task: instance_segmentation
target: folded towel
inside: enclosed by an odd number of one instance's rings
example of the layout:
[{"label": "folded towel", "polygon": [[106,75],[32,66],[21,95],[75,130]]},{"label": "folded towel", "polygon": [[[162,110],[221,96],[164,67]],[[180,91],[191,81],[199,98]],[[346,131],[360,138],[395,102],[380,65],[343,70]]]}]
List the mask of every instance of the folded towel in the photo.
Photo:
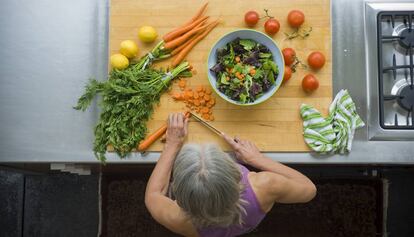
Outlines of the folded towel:
[{"label": "folded towel", "polygon": [[362,127],[365,125],[358,114],[357,114],[355,105],[347,90],[341,90],[336,96],[329,108],[329,114],[327,118],[323,118],[319,111],[311,106],[304,104],[301,105],[300,112],[303,120],[304,134],[304,138],[309,147],[317,152],[324,153],[337,152],[342,153],[351,151],[355,129]]}]

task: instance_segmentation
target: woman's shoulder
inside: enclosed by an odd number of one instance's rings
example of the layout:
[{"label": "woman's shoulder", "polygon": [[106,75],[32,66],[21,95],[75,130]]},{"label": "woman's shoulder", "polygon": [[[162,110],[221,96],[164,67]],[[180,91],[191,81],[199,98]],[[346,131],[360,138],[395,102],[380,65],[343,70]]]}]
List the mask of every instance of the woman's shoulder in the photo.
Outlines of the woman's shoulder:
[{"label": "woman's shoulder", "polygon": [[250,171],[248,174],[248,179],[253,191],[255,194],[261,208],[264,212],[268,212],[273,206],[276,200],[274,195],[275,191],[275,187],[277,187],[279,182],[277,178],[274,173],[266,172],[256,172]]}]

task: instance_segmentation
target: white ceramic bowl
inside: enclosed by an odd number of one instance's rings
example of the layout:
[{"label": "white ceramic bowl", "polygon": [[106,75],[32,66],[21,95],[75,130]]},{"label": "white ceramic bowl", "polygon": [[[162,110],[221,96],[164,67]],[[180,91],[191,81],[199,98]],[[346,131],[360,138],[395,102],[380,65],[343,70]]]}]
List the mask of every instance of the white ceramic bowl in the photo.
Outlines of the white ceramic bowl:
[{"label": "white ceramic bowl", "polygon": [[[214,91],[221,97],[225,100],[233,104],[244,106],[255,105],[263,102],[270,98],[278,89],[283,81],[284,69],[284,61],[283,56],[279,48],[273,40],[273,39],[261,32],[249,29],[240,29],[226,34],[222,37],[215,43],[211,49],[208,57],[207,66],[208,79]],[[279,71],[277,78],[275,78],[275,82],[270,89],[252,103],[242,103],[238,101],[234,100],[218,90],[216,83],[216,78],[215,73],[210,70],[217,62],[217,49],[224,47],[228,43],[236,39],[236,38],[245,39],[250,39],[255,41],[265,46],[269,49],[273,56],[273,60],[278,67]]]}]

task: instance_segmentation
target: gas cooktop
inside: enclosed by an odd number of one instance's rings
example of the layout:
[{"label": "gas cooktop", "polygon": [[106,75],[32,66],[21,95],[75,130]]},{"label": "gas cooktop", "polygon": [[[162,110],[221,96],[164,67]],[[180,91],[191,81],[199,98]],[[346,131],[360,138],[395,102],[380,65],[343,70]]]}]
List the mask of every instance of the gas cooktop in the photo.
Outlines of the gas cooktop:
[{"label": "gas cooktop", "polygon": [[368,74],[368,88],[369,101],[368,128],[370,140],[414,140],[414,59],[414,3],[404,3],[392,2],[388,3],[380,2],[367,2],[365,12],[365,32]]}]

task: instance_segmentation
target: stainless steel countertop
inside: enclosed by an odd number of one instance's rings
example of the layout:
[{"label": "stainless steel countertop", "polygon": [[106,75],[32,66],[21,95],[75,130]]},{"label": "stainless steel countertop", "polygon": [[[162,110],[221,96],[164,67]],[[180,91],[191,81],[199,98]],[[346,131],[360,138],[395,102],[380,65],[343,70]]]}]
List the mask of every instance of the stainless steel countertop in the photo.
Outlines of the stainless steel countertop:
[{"label": "stainless steel countertop", "polygon": [[[72,109],[86,82],[88,77],[105,78],[107,69],[108,39],[108,25],[109,1],[96,0],[54,1],[50,0],[30,1],[17,0],[3,2],[0,13],[0,163],[12,162],[97,163],[92,151],[93,129],[99,113],[95,105],[87,112],[81,113]],[[365,61],[364,32],[364,0],[332,0],[333,82],[335,95],[342,88],[348,88],[363,120],[367,122],[367,85]],[[286,163],[333,164],[414,164],[414,141],[368,141],[368,126],[356,131],[352,152],[346,155],[317,155],[313,153],[267,153],[272,158]],[[114,154],[108,154],[108,163],[147,163],[156,162],[160,153],[150,153],[145,156],[134,154],[127,159],[121,160]]]}]

